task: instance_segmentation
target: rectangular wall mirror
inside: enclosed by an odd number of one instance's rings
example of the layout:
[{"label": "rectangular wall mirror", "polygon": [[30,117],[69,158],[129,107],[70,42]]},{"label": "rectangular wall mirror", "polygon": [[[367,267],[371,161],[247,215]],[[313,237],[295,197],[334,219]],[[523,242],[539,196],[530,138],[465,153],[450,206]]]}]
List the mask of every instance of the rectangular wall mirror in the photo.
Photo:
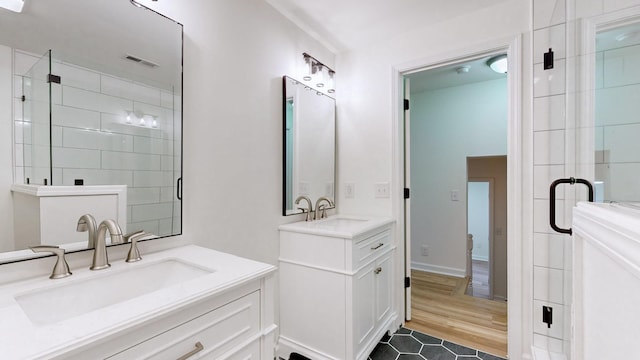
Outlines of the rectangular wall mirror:
[{"label": "rectangular wall mirror", "polygon": [[[69,234],[65,236],[52,236],[44,230],[33,232],[20,230],[31,217],[29,207],[22,205],[23,197],[46,192],[57,187],[73,193],[88,192],[93,194],[103,186],[113,186],[124,189],[114,211],[124,232],[143,230],[152,234],[150,238],[170,236],[182,233],[181,179],[182,175],[182,60],[183,25],[131,0],[26,0],[21,13],[0,9],[0,45],[11,50],[13,101],[13,109],[2,109],[3,117],[13,119],[14,137],[14,168],[1,170],[14,173],[13,200],[14,231],[0,235],[0,263],[33,256],[27,247],[42,244],[56,244],[73,251],[87,249],[87,233],[76,232],[76,220],[85,212],[92,212],[91,207],[59,205],[46,207],[69,213],[64,224],[58,224]],[[43,224],[49,216],[56,222],[55,214],[50,211],[41,215]],[[39,209],[44,209],[42,196],[25,202],[40,201]],[[104,221],[103,215],[96,214],[96,222]]]},{"label": "rectangular wall mirror", "polygon": [[283,216],[301,213],[294,201],[300,196],[308,196],[313,203],[320,197],[324,196],[335,202],[334,196],[335,182],[335,99],[308,87],[292,78],[285,76],[283,80],[283,99],[284,159]]}]

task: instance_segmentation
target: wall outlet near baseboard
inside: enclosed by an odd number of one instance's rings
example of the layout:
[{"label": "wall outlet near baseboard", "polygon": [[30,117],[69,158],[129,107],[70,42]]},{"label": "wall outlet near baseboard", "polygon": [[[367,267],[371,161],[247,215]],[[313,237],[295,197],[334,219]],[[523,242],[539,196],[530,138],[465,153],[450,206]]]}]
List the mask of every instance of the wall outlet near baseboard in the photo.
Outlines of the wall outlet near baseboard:
[{"label": "wall outlet near baseboard", "polygon": [[424,256],[429,256],[429,246],[425,245],[423,245],[421,249],[421,255]]}]

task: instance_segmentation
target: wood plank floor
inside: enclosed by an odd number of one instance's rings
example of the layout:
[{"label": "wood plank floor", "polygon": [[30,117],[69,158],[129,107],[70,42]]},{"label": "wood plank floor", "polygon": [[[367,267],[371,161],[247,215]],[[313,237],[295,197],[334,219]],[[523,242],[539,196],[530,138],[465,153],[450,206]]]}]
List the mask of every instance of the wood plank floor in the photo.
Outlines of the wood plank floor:
[{"label": "wood plank floor", "polygon": [[480,350],[487,353],[506,358],[507,354],[507,303],[503,301],[495,301],[464,295],[468,280],[454,277],[412,270],[412,320],[406,323],[406,327],[427,334]]}]

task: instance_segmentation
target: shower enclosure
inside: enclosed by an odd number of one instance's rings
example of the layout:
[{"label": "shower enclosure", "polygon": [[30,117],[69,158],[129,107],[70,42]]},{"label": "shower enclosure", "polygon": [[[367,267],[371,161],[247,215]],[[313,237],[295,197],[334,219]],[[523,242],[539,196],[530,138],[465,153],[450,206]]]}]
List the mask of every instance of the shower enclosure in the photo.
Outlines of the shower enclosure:
[{"label": "shower enclosure", "polygon": [[[552,2],[548,15],[536,10],[542,8],[546,2],[535,0],[534,5],[534,73],[534,122],[534,142],[545,143],[552,153],[548,155],[545,163],[537,162],[534,172],[547,172],[548,184],[558,178],[571,178],[584,179],[594,185],[594,201],[599,202],[640,202],[640,134],[640,120],[636,115],[640,109],[640,28],[640,1],[569,0]],[[568,359],[584,359],[583,346],[580,305],[583,300],[581,290],[582,255],[576,237],[558,234],[539,222],[534,235],[537,258],[534,262],[534,306],[533,311],[534,347],[562,354]],[[558,198],[550,197],[546,201],[551,212],[555,211],[561,228],[570,229],[575,203],[588,200],[587,186],[558,186]],[[542,55],[553,53],[555,59],[548,64]],[[539,249],[540,244],[548,244],[548,249]]]},{"label": "shower enclosure", "polygon": [[180,181],[181,175],[181,96],[172,85],[155,84],[151,85],[109,73],[103,69],[96,70],[63,61],[50,50],[39,58],[27,55],[16,56],[16,61],[35,62],[23,76],[15,76],[16,88],[23,92],[15,95],[22,106],[16,106],[16,132],[16,183],[53,186],[127,185],[127,230],[141,229],[159,236],[181,233]]}]

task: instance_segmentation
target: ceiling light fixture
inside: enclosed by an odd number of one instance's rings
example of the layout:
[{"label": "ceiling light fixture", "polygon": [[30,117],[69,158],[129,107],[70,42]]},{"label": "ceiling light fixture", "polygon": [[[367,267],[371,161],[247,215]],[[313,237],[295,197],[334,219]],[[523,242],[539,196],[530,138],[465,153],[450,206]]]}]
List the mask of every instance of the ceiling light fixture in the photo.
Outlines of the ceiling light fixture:
[{"label": "ceiling light fixture", "polygon": [[507,56],[506,54],[502,54],[491,58],[487,61],[487,64],[494,72],[499,73],[507,73],[508,65]]},{"label": "ceiling light fixture", "polygon": [[24,5],[24,0],[0,0],[0,7],[11,11],[21,13]]},{"label": "ceiling light fixture", "polygon": [[470,66],[468,66],[464,65],[466,66],[461,66],[456,68],[455,70],[457,73],[458,74],[464,74],[469,72],[470,70]]}]

